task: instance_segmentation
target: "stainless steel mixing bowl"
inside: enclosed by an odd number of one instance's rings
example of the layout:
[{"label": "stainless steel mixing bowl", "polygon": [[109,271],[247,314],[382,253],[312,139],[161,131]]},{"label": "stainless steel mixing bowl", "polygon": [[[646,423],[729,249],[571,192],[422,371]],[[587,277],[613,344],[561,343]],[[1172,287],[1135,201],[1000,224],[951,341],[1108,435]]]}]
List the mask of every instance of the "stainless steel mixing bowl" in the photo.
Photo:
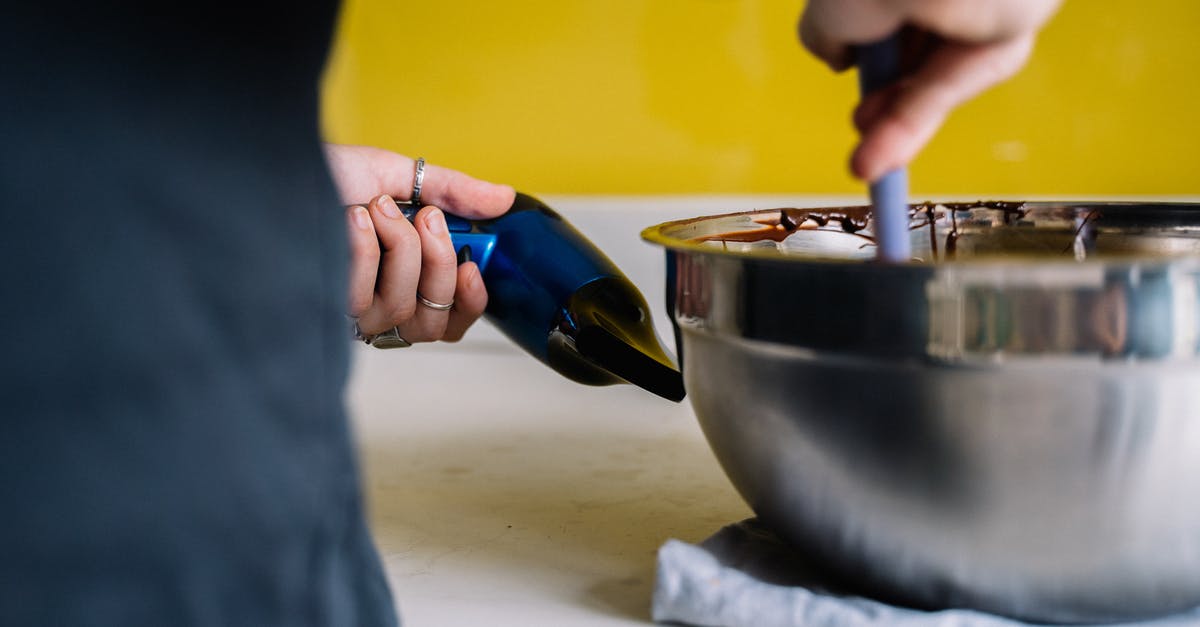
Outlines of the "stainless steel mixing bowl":
[{"label": "stainless steel mixing bowl", "polygon": [[916,206],[911,210],[914,262],[901,265],[877,265],[865,208],[767,210],[666,223],[643,231],[643,238],[668,249],[668,304],[674,316],[686,387],[708,440],[733,484],[767,525],[866,594],[923,608],[968,607],[1033,621],[1070,622],[1114,621],[1163,614],[1200,604],[1200,205],[994,203]]}]

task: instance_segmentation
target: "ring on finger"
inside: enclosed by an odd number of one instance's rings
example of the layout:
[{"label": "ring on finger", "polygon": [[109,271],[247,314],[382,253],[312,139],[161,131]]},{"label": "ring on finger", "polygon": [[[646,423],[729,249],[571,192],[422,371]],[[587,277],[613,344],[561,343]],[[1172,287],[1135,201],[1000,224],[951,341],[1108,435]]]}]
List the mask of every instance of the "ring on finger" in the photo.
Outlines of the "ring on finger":
[{"label": "ring on finger", "polygon": [[418,292],[416,296],[420,304],[434,310],[441,311],[448,311],[454,306],[454,301],[452,300],[448,303],[444,304],[435,302],[428,299]]},{"label": "ring on finger", "polygon": [[354,332],[355,338],[359,339],[375,348],[381,349],[402,348],[411,346],[413,344],[400,336],[397,326],[382,332],[377,334],[367,335],[363,334],[356,321],[354,324]]},{"label": "ring on finger", "polygon": [[424,177],[425,161],[423,157],[418,157],[415,164],[413,187],[411,201],[411,205],[415,208],[421,208],[420,199]]}]

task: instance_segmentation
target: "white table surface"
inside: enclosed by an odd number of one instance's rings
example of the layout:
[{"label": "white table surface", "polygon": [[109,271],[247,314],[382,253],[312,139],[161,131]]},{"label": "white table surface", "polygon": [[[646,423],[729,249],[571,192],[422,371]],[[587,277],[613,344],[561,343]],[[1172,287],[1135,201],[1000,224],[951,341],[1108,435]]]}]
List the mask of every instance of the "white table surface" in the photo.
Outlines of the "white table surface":
[{"label": "white table surface", "polygon": [[[668,402],[631,386],[589,387],[570,382],[519,350],[488,324],[479,324],[459,345],[428,344],[385,352],[358,345],[348,398],[363,456],[364,478],[372,523],[403,621],[410,626],[471,625],[647,625],[657,549],[668,537],[698,542],[724,525],[752,515],[718,468],[688,405]],[[657,313],[659,334],[670,341],[663,304],[663,252],[638,240],[640,228],[665,220],[724,211],[814,203],[814,199],[771,197],[741,198],[546,198],[630,275]]]}]

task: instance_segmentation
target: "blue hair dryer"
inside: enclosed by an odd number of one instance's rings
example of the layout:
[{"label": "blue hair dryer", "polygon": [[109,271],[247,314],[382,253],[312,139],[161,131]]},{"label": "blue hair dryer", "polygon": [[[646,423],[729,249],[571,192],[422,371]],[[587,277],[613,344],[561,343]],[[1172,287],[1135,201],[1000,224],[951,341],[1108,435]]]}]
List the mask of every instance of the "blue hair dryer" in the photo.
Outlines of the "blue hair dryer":
[{"label": "blue hair dryer", "polygon": [[[637,289],[607,257],[557,213],[533,197],[518,193],[509,212],[490,220],[469,220],[446,214],[451,240],[462,261],[473,260],[479,267],[490,298],[484,315],[512,340],[535,357],[569,379],[591,385],[630,383],[667,399],[679,402],[685,395],[681,374],[655,334],[648,305]],[[404,206],[405,213],[411,220],[417,210]]]}]

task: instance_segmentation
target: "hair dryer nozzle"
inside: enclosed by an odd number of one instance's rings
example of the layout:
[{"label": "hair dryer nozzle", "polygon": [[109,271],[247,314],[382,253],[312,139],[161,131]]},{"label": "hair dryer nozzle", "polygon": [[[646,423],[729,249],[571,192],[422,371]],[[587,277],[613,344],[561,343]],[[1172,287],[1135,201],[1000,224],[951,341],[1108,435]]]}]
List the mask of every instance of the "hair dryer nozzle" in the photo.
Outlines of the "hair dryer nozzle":
[{"label": "hair dryer nozzle", "polygon": [[459,233],[451,233],[457,247],[464,244],[480,262],[489,294],[487,317],[518,344],[569,379],[594,386],[629,382],[665,398],[679,402],[684,396],[682,376],[655,334],[649,308],[639,291],[605,255],[554,211],[533,197],[519,193],[510,211],[497,219],[464,223]]},{"label": "hair dryer nozzle", "polygon": [[567,326],[573,333],[573,342],[563,342],[557,351],[551,350],[551,365],[565,374],[563,361],[568,359],[583,360],[592,373],[591,382],[598,384],[628,382],[669,400],[680,401],[685,395],[681,373],[663,348],[654,331],[647,304],[634,286],[625,277],[606,277],[583,286],[572,296],[566,310],[570,322]]}]

